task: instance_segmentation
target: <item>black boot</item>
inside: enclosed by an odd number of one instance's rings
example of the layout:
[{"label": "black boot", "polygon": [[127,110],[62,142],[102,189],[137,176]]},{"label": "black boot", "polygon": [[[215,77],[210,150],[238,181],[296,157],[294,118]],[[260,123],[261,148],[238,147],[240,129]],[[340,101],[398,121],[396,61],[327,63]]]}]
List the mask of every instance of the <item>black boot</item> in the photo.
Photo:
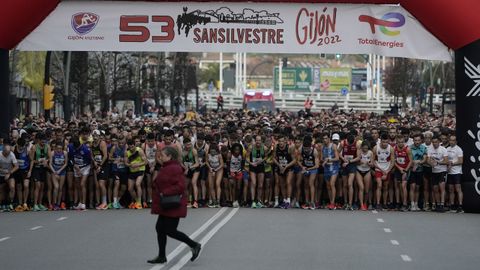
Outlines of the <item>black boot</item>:
[{"label": "black boot", "polygon": [[164,257],[157,256],[157,257],[151,260],[146,261],[151,264],[163,264],[167,262],[167,259]]},{"label": "black boot", "polygon": [[197,244],[195,247],[191,248],[192,254],[191,260],[192,262],[199,256],[201,249],[201,245],[202,244],[198,243]]}]

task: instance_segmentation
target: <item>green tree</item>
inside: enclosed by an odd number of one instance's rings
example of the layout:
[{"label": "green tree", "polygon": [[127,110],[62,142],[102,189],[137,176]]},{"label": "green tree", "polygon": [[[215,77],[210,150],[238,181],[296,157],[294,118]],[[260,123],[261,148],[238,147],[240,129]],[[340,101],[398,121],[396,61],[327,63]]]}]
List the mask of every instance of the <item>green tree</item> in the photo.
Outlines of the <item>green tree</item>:
[{"label": "green tree", "polygon": [[215,81],[219,80],[219,64],[217,63],[210,63],[206,65],[206,67],[199,70],[199,84],[207,84],[207,85],[213,80],[215,86]]}]

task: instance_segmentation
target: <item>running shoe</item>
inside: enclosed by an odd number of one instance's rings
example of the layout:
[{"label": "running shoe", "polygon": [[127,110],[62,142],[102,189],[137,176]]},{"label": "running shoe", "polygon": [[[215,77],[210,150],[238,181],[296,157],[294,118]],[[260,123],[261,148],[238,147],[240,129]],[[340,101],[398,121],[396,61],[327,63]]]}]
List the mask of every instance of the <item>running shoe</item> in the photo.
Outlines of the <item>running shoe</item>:
[{"label": "running shoe", "polygon": [[337,208],[335,204],[332,203],[328,205],[328,209],[331,210],[336,210]]},{"label": "running shoe", "polygon": [[147,204],[147,202],[143,202],[143,208],[149,208]]},{"label": "running shoe", "polygon": [[164,257],[158,257],[157,255],[157,257],[151,260],[148,260],[147,263],[152,264],[165,264],[167,261],[168,260]]},{"label": "running shoe", "polygon": [[257,203],[256,208],[259,209],[264,208],[264,206],[260,201],[258,202]]},{"label": "running shoe", "polygon": [[49,209],[47,208],[42,204],[39,204],[38,207],[39,207],[41,211],[46,211]]},{"label": "running shoe", "polygon": [[256,202],[252,202],[251,207],[253,209],[257,208],[257,206]]},{"label": "running shoe", "polygon": [[107,205],[102,203],[103,204],[101,204],[95,208],[97,209],[95,210],[107,210],[108,208],[108,206]]},{"label": "running shoe", "polygon": [[208,208],[215,208],[215,203],[214,205],[213,201],[209,201],[207,205]]},{"label": "running shoe", "polygon": [[53,211],[59,211],[60,210],[60,206],[57,204],[56,203],[53,207]]},{"label": "running shoe", "polygon": [[383,210],[381,206],[381,204],[377,204],[375,208],[375,210],[380,211],[382,211]]},{"label": "running shoe", "polygon": [[300,206],[299,202],[295,202],[294,207],[295,208],[300,208]]},{"label": "running shoe", "polygon": [[133,202],[130,204],[129,204],[128,208],[130,209],[134,209],[135,207],[135,203]]},{"label": "running shoe", "polygon": [[139,210],[142,209],[143,209],[142,206],[142,204],[140,203],[135,203],[134,208],[135,209]]},{"label": "running shoe", "polygon": [[112,207],[115,209],[121,209],[121,207],[119,203],[120,202],[117,202],[113,203]]},{"label": "running shoe", "polygon": [[369,211],[374,209],[372,204],[370,204],[369,203],[368,208]]},{"label": "running shoe", "polygon": [[[187,204],[187,208],[192,208],[192,205],[189,201]],[[144,208],[146,208],[145,206]]]},{"label": "running shoe", "polygon": [[195,209],[198,209],[198,205],[197,201],[194,201],[193,205],[191,206]]},{"label": "running shoe", "polygon": [[310,205],[309,209],[311,210],[315,210],[316,208],[315,203],[312,202]]},{"label": "running shoe", "polygon": [[72,210],[80,210],[81,206],[81,203],[76,204],[78,205],[72,207]]},{"label": "running shoe", "polygon": [[24,210],[23,206],[22,205],[18,205],[15,209],[15,212],[23,212]]},{"label": "running shoe", "polygon": [[33,211],[37,212],[38,211],[42,211],[38,205],[34,205],[33,210]]},{"label": "running shoe", "polygon": [[281,207],[278,201],[276,201],[273,207],[274,208],[281,208]]},{"label": "running shoe", "polygon": [[6,207],[8,207],[8,211],[10,212],[14,211],[15,208],[14,208],[13,204],[10,204]]},{"label": "running shoe", "polygon": [[464,213],[464,211],[462,207],[460,206],[459,206],[456,211],[456,213]]},{"label": "running shoe", "polygon": [[234,201],[232,206],[234,207],[232,208],[239,208],[239,204],[238,201]]},{"label": "running shoe", "polygon": [[113,209],[113,204],[112,203],[108,203],[107,206],[108,209]]},{"label": "running shoe", "polygon": [[66,210],[66,205],[63,201],[60,205],[60,209],[62,210]]},{"label": "running shoe", "polygon": [[283,208],[284,209],[290,209],[291,208],[291,204],[289,202],[285,202]]},{"label": "running shoe", "polygon": [[362,204],[360,210],[363,211],[367,211],[368,208],[367,208],[366,204]]},{"label": "running shoe", "polygon": [[31,211],[30,207],[26,204],[23,204],[23,207],[24,211]]},{"label": "running shoe", "polygon": [[49,204],[48,207],[48,211],[53,211],[54,210],[54,206],[51,204]]},{"label": "running shoe", "polygon": [[86,211],[86,205],[84,204],[80,204],[79,206],[79,210],[84,211]]}]

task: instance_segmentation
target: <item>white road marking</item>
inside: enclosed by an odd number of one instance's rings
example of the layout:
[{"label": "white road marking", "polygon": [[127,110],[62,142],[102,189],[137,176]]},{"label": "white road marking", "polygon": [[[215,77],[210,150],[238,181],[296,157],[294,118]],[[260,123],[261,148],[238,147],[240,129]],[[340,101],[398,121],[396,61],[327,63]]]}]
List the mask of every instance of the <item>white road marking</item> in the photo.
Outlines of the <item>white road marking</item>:
[{"label": "white road marking", "polygon": [[[193,239],[197,237],[204,231],[214,222],[229,208],[222,208],[205,223],[192,234],[189,236],[192,240]],[[167,262],[170,261],[183,251],[187,246],[186,244],[182,243],[169,254],[167,256]],[[165,265],[157,265],[153,267],[149,270],[158,270],[162,269]]]},{"label": "white road marking", "polygon": [[37,226],[30,229],[32,231],[37,230],[43,227],[41,226]]},{"label": "white road marking", "polygon": [[407,255],[401,255],[402,260],[406,262],[410,262],[413,260]]},{"label": "white road marking", "polygon": [[384,231],[387,233],[391,233],[392,232],[390,228],[384,228]]},{"label": "white road marking", "polygon": [[377,210],[373,210],[372,213],[377,214],[378,214],[378,211]]},{"label": "white road marking", "polygon": [[377,222],[382,223],[384,223],[384,220],[380,218],[379,219],[378,217]]},{"label": "white road marking", "polygon": [[56,220],[58,221],[62,221],[67,219],[69,217],[61,217]]},{"label": "white road marking", "polygon": [[397,245],[398,247],[399,243],[397,240],[390,240],[391,244],[393,245]]},{"label": "white road marking", "polygon": [[[209,233],[202,238],[200,242],[202,244],[202,248],[205,248],[206,243],[231,219],[234,215],[238,212],[239,208],[234,208],[229,214],[216,225],[213,229],[209,231]],[[169,269],[171,270],[179,270],[189,261],[191,257],[191,253],[188,253],[182,257],[174,266]]]},{"label": "white road marking", "polygon": [[6,241],[7,240],[11,238],[9,237],[3,237],[5,238],[0,238],[0,242]]}]

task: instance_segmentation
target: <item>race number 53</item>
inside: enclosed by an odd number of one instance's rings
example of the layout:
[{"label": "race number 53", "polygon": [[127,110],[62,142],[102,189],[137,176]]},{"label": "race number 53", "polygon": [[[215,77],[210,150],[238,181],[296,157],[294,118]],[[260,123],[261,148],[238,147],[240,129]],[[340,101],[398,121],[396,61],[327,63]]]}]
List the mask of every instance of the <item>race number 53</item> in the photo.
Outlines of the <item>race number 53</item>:
[{"label": "race number 53", "polygon": [[175,35],[174,30],[174,21],[172,17],[168,16],[151,16],[151,22],[158,24],[156,27],[160,28],[161,35],[156,35],[152,36],[150,32],[150,26],[149,16],[143,15],[136,15],[132,16],[128,15],[120,16],[120,31],[124,33],[119,35],[119,42],[144,42],[148,41],[151,37],[152,42],[169,42],[173,41]]}]

